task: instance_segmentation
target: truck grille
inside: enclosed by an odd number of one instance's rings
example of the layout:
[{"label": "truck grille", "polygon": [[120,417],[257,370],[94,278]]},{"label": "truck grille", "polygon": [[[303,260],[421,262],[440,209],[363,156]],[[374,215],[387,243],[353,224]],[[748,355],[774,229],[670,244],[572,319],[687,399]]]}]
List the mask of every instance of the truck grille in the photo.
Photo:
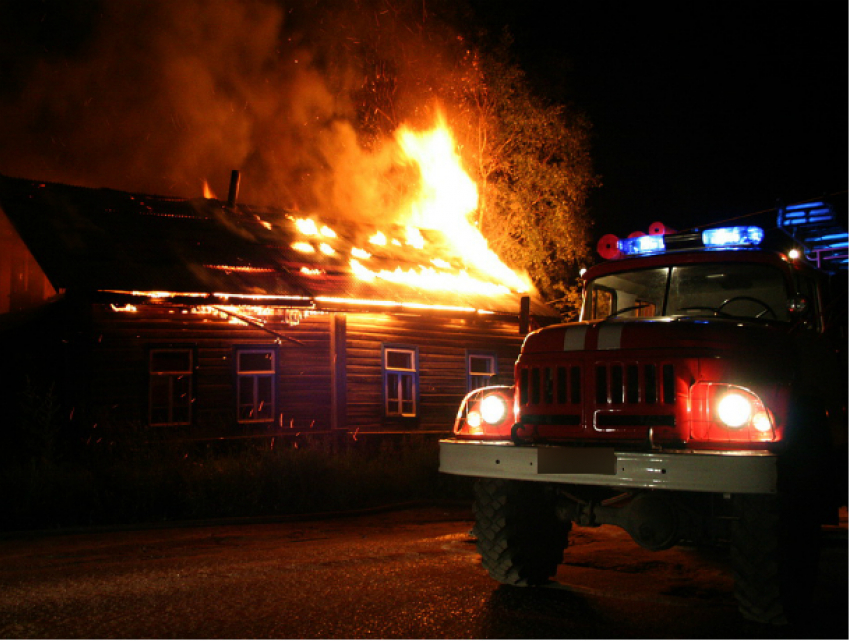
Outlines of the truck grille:
[{"label": "truck grille", "polygon": [[[675,404],[675,373],[673,364],[597,363],[595,367],[595,404],[600,405],[645,404]],[[520,369],[520,405],[580,405],[583,400],[583,366],[577,365],[546,367],[529,367]]]},{"label": "truck grille", "polygon": [[582,400],[582,369],[578,364],[569,366],[523,368],[520,372],[520,386],[521,404],[526,405],[530,403],[535,405],[542,404],[550,405],[555,403],[559,405],[574,404],[580,404]]},{"label": "truck grille", "polygon": [[673,363],[619,362],[598,362],[591,361],[543,366],[521,366],[519,370],[519,394],[523,423],[546,425],[581,426],[582,416],[598,428],[634,428],[658,425],[675,426],[675,369]]},{"label": "truck grille", "polygon": [[599,363],[595,365],[596,389],[596,404],[601,405],[643,404],[661,403],[671,405],[675,402],[674,385],[675,377],[673,364]]}]

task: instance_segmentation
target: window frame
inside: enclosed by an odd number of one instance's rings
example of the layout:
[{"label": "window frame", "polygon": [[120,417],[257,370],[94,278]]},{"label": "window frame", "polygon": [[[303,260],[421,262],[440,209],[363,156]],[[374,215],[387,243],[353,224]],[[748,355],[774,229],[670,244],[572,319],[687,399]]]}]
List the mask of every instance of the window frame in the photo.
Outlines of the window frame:
[{"label": "window frame", "polygon": [[[403,344],[382,344],[381,355],[383,410],[384,416],[388,418],[400,418],[404,419],[417,418],[419,413],[420,370],[419,365],[419,347]],[[388,357],[389,353],[405,353],[410,355],[412,368],[390,367],[388,363]],[[411,380],[412,390],[411,398],[407,401],[403,396],[403,381],[407,379]],[[396,398],[391,398],[390,389],[390,381],[392,376],[399,376]],[[412,402],[412,412],[404,413],[404,406],[405,402]],[[391,411],[390,402],[395,403],[395,411]]]},{"label": "window frame", "polygon": [[[498,357],[495,352],[480,350],[466,350],[466,374],[467,392],[494,384],[491,380],[499,375],[499,368]],[[481,377],[485,373],[474,373],[472,370],[472,358],[488,359],[492,364],[492,371],[489,372],[490,380],[484,385],[478,385],[475,381],[475,377]]]},{"label": "window frame", "polygon": [[[194,421],[195,379],[195,371],[197,362],[196,345],[152,345],[147,347],[147,378],[148,382],[147,407],[147,424],[152,427],[185,426],[192,425]],[[153,370],[153,361],[155,354],[166,353],[188,353],[189,361],[188,369],[182,370],[173,369]],[[154,406],[155,380],[163,380],[167,377],[168,387],[167,420],[154,422]],[[189,395],[185,405],[187,420],[174,420],[175,410],[177,406],[175,393],[174,382],[185,376],[189,377],[188,390],[181,395]]]},{"label": "window frame", "polygon": [[[274,422],[277,413],[278,397],[279,349],[277,345],[269,344],[242,344],[233,346],[233,360],[234,400],[237,423],[242,425],[269,423]],[[242,379],[252,379],[252,393],[251,414],[253,414],[266,403],[266,399],[260,399],[259,379],[270,379],[270,401],[271,409],[268,415],[251,418],[243,418]],[[272,363],[270,370],[249,370],[241,371],[241,356],[248,354],[271,354]]]}]

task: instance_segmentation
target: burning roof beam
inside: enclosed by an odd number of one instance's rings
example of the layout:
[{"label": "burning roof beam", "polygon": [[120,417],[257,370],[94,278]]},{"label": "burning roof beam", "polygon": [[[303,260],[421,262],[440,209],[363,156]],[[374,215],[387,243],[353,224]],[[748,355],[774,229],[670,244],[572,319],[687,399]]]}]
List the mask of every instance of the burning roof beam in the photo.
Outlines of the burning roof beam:
[{"label": "burning roof beam", "polygon": [[296,339],[289,337],[266,326],[266,324],[260,320],[256,319],[244,314],[239,314],[220,306],[212,306],[212,308],[223,315],[237,319],[274,336],[281,340],[285,340],[300,345],[304,347],[305,343]]}]

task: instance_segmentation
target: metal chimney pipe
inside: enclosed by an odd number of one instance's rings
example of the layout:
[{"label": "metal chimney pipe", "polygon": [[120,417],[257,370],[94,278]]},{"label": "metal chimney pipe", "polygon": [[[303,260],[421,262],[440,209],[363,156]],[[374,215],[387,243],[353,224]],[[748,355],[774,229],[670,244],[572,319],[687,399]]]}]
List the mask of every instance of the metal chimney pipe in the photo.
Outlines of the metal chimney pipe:
[{"label": "metal chimney pipe", "polygon": [[229,188],[227,203],[228,207],[233,207],[237,201],[240,183],[240,171],[234,169],[231,173],[231,178]]}]

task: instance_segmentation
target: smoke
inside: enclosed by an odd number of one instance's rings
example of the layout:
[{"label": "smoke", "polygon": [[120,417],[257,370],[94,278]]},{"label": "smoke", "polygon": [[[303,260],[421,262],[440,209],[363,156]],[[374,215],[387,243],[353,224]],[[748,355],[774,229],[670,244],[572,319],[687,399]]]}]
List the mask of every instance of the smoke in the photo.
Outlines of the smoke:
[{"label": "smoke", "polygon": [[220,196],[226,192],[231,168],[243,171],[241,201],[316,211],[342,216],[384,216],[404,198],[405,168],[398,165],[390,132],[404,120],[425,124],[442,89],[456,77],[464,43],[417,2],[366,0],[359,2],[273,2],[261,0],[46,0],[39,2],[5,2],[0,9],[0,67],[10,70],[7,82],[0,84],[0,174],[36,179],[186,197],[201,197],[204,179]]}]

